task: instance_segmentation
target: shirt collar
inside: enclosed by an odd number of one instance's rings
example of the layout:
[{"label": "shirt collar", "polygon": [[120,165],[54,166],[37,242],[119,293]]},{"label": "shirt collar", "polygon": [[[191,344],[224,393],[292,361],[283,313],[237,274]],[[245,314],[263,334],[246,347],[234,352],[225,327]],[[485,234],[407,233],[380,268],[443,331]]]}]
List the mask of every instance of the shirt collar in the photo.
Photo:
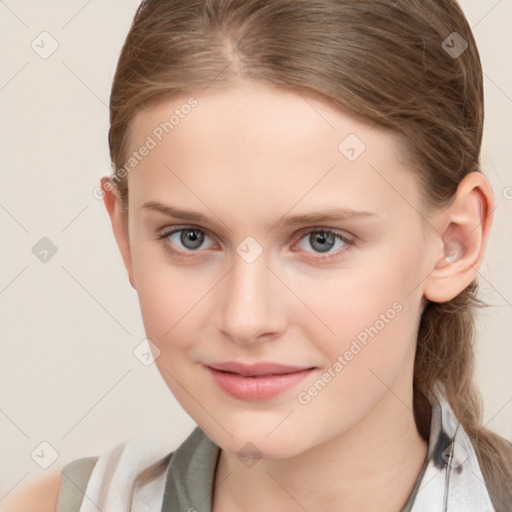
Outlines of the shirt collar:
[{"label": "shirt collar", "polygon": [[425,465],[413,491],[414,497],[411,512],[437,511],[442,512],[495,512],[481,471],[475,451],[469,438],[455,415],[446,398],[442,384],[437,384],[429,398],[432,408],[431,428],[429,438],[429,445]]}]

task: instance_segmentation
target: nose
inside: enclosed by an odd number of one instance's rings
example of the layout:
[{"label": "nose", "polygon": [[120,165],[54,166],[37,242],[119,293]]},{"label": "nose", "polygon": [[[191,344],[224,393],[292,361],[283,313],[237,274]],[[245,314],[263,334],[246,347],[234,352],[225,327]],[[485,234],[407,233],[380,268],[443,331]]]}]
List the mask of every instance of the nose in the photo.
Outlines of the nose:
[{"label": "nose", "polygon": [[232,268],[226,277],[219,304],[221,309],[220,320],[220,329],[226,337],[239,344],[247,344],[274,339],[284,331],[287,320],[285,313],[284,295],[286,288],[268,267],[268,263],[264,253],[250,264],[237,254],[235,255]]}]

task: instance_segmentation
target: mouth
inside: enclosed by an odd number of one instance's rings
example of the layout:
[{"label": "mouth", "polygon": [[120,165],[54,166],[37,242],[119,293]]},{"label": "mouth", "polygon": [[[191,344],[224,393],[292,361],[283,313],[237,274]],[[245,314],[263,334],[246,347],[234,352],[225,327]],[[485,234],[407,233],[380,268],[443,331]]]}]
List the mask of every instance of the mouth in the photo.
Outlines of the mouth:
[{"label": "mouth", "polygon": [[308,366],[293,366],[276,363],[264,362],[249,365],[233,362],[213,363],[205,366],[216,385],[224,392],[232,397],[248,401],[259,401],[269,399],[283,392],[292,388],[313,372],[317,368]]},{"label": "mouth", "polygon": [[312,368],[311,366],[296,366],[270,362],[261,362],[250,364],[246,364],[235,362],[224,362],[220,363],[212,363],[208,365],[211,368],[221,371],[238,374],[247,377],[257,377],[271,375],[281,375],[298,372],[304,370]]}]

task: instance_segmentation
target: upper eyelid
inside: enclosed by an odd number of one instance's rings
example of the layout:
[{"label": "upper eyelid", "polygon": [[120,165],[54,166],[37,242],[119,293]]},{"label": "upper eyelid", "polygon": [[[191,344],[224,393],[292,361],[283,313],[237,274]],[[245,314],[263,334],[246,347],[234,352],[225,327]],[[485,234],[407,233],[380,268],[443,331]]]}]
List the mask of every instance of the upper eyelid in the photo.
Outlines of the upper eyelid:
[{"label": "upper eyelid", "polygon": [[204,233],[212,239],[216,237],[211,231],[206,228],[201,227],[193,225],[178,225],[171,227],[165,227],[160,230],[162,236],[166,236],[182,231],[189,229],[195,229]]}]

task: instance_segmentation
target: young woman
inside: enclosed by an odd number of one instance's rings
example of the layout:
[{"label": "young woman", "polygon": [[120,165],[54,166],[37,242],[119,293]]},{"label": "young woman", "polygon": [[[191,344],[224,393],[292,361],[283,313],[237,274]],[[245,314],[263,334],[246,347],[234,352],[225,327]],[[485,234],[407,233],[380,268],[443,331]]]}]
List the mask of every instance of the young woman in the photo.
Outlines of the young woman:
[{"label": "young woman", "polygon": [[482,73],[478,52],[469,25],[455,0],[346,1],[342,0],[143,0],[122,50],[112,88],[109,142],[115,173],[101,180],[102,194],[132,286],[137,290],[146,333],[162,379],[198,426],[176,451],[155,461],[145,446],[129,441],[100,456],[75,460],[63,468],[57,511],[251,512],[280,511],[483,512],[512,510],[512,444],[481,425],[481,398],[473,382],[474,308],[484,305],[477,297],[477,277],[493,218],[493,192],[479,165],[484,110]]}]

